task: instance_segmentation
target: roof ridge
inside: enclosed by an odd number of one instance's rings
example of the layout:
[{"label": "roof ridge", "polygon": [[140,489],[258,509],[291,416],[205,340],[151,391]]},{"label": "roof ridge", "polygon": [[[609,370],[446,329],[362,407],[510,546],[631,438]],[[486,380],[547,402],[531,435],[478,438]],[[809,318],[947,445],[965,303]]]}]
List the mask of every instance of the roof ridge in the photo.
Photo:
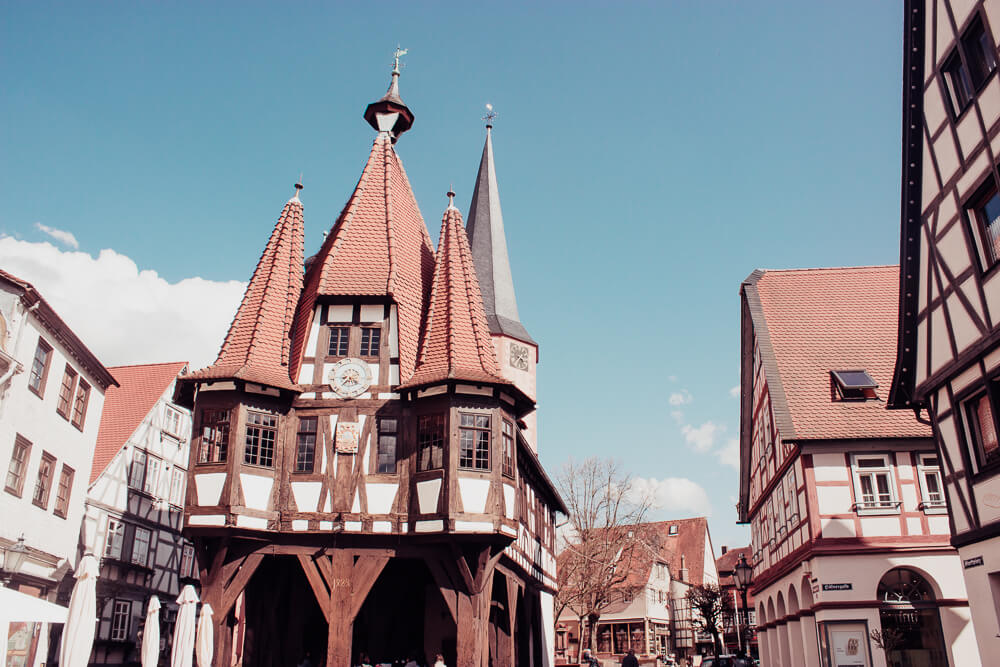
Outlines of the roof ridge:
[{"label": "roof ridge", "polygon": [[758,269],[765,273],[790,273],[813,272],[864,271],[865,270],[888,269],[899,269],[899,264],[885,264],[881,265],[842,266],[836,267],[807,267],[779,269]]},{"label": "roof ridge", "polygon": [[135,364],[126,364],[115,366],[107,366],[107,370],[133,368],[139,368],[159,366],[164,366],[180,364],[188,364],[191,362],[185,361],[172,361],[170,362],[159,362]]}]

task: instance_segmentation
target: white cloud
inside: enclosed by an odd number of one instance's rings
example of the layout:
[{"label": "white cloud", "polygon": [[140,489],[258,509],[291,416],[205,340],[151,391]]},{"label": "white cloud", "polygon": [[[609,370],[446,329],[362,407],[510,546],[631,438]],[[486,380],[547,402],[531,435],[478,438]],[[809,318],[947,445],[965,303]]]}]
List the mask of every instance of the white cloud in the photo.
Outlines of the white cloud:
[{"label": "white cloud", "polygon": [[672,477],[661,479],[637,477],[633,479],[633,490],[640,495],[649,494],[657,514],[665,513],[707,516],[711,515],[711,503],[705,489],[697,483],[687,478],[678,478]]},{"label": "white cloud", "polygon": [[671,393],[668,400],[671,406],[679,406],[692,403],[693,397],[687,389],[683,389],[679,392]]},{"label": "white cloud", "polygon": [[724,445],[714,452],[719,461],[724,465],[739,469],[739,458],[740,454],[739,439],[734,437],[727,439]]},{"label": "white cloud", "polygon": [[712,421],[707,421],[696,427],[694,427],[689,424],[682,425],[681,431],[688,445],[696,451],[703,453],[708,452],[714,445],[716,436],[726,429],[723,425],[719,425]]},{"label": "white cloud", "polygon": [[75,236],[70,232],[50,227],[39,222],[35,222],[35,228],[64,245],[75,249],[79,249],[79,244]]},{"label": "white cloud", "polygon": [[246,286],[239,281],[217,282],[194,277],[170,284],[152,270],[140,270],[132,259],[109,249],[102,250],[96,258],[84,252],[63,251],[48,243],[32,243],[0,236],[0,266],[14,275],[32,283],[74,331],[105,365],[189,360],[193,369],[207,365],[215,359]]},{"label": "white cloud", "polygon": [[736,398],[740,397],[740,387],[741,386],[737,385],[732,387],[729,391],[730,396]]},{"label": "white cloud", "polygon": [[679,424],[684,424],[684,413],[679,410],[675,410],[671,411],[671,415],[674,420]]}]

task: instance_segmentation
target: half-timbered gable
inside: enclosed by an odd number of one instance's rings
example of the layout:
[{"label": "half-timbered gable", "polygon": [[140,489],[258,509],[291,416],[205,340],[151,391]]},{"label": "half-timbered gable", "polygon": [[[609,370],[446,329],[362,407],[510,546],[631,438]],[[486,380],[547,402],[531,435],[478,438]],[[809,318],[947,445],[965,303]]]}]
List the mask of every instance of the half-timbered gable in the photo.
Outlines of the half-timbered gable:
[{"label": "half-timbered gable", "polygon": [[[232,642],[249,637],[244,654],[247,665],[262,665],[277,654],[298,665],[304,653],[325,654],[329,665],[357,664],[364,653],[379,663],[413,656],[430,663],[438,651],[452,664],[550,664],[553,649],[555,570],[555,513],[567,511],[537,458],[526,419],[535,412],[534,399],[500,365],[468,234],[450,192],[436,254],[394,145],[414,120],[399,96],[397,68],[386,96],[368,106],[364,117],[378,133],[357,185],[316,255],[303,260],[303,208],[296,193],[279,217],[215,364],[183,377],[177,396],[193,407],[195,421],[186,530],[198,546],[204,596],[216,611],[219,655],[232,655]],[[276,608],[293,616],[295,630],[284,635],[267,630]],[[327,631],[308,634],[301,629],[315,626]],[[240,622],[253,632],[231,632]]]},{"label": "half-timbered gable", "polygon": [[1000,615],[990,588],[1000,583],[1000,475],[1000,449],[996,444],[1000,398],[997,381],[1000,376],[1000,233],[1000,158],[1000,77],[997,73],[1000,9],[994,2],[907,1],[904,24],[904,75],[899,334],[896,365],[889,406],[903,410],[927,410],[935,429],[943,492],[947,496],[953,539],[963,561],[981,655],[985,658],[1000,651]]},{"label": "half-timbered gable", "polygon": [[741,520],[750,524],[755,597],[763,615],[758,617],[761,656],[772,665],[820,665],[831,659],[829,645],[818,644],[834,624],[849,620],[856,627],[889,627],[901,620],[900,610],[877,600],[882,580],[899,557],[923,572],[948,601],[948,619],[961,618],[961,628],[942,623],[937,604],[923,617],[928,629],[946,638],[946,643],[929,648],[941,664],[975,664],[968,609],[957,556],[950,546],[939,467],[929,424],[914,413],[887,410],[885,389],[891,381],[898,268],[892,266],[753,272],[742,285],[741,493],[739,507]]}]

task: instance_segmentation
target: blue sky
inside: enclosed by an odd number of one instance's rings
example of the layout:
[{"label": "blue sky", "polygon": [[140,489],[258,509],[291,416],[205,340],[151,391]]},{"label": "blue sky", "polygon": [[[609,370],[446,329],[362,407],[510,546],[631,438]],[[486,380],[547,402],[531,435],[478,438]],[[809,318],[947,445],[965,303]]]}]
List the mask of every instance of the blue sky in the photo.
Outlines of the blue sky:
[{"label": "blue sky", "polygon": [[521,318],[542,347],[539,371],[541,458],[553,473],[568,457],[614,456],[661,496],[663,517],[710,511],[715,545],[748,543],[748,531],[734,524],[738,474],[730,464],[738,421],[738,285],[753,269],[894,263],[898,261],[901,55],[901,8],[892,2],[784,3],[747,2],[571,3],[77,3],[7,2],[0,15],[0,265],[35,281],[108,364],[212,357],[275,219],[302,171],[308,252],[314,251],[356,183],[374,135],[360,115],[387,86],[391,50],[399,43],[408,49],[400,89],[417,120],[397,145],[432,237],[436,238],[451,183],[465,214],[483,143],[483,104],[492,101],[498,113],[493,141]]}]

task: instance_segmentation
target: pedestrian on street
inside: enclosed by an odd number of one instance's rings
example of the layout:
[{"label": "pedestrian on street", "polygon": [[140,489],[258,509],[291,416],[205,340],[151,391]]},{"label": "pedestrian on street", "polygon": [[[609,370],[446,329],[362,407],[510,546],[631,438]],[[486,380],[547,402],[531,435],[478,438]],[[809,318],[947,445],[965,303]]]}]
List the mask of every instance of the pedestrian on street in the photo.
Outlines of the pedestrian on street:
[{"label": "pedestrian on street", "polygon": [[435,667],[447,667],[444,661],[443,656],[443,655],[439,653],[437,654],[436,655],[436,660],[434,666]]},{"label": "pedestrian on street", "polygon": [[623,658],[621,663],[621,667],[640,667],[637,658],[636,658],[634,649],[629,649],[628,654]]}]

